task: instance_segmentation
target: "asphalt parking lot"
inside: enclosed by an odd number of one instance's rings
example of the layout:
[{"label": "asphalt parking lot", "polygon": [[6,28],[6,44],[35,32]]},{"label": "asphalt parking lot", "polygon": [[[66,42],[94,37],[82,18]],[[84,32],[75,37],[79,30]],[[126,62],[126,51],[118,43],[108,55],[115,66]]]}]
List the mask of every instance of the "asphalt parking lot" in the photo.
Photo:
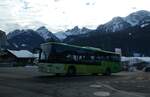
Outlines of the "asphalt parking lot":
[{"label": "asphalt parking lot", "polygon": [[88,75],[71,77],[63,76],[56,76],[48,74],[46,74],[38,72],[37,67],[10,67],[4,68],[6,67],[1,67],[0,70],[0,97],[150,97],[150,73],[140,72],[122,72],[111,75],[113,76],[108,77],[99,75],[100,76],[92,76]]}]

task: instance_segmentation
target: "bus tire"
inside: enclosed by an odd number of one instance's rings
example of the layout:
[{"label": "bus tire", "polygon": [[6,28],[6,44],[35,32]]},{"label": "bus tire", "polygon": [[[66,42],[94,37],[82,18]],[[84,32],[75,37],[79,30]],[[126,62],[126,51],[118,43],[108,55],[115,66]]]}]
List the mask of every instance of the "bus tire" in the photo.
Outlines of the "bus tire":
[{"label": "bus tire", "polygon": [[93,76],[97,76],[99,74],[97,73],[92,73]]},{"label": "bus tire", "polygon": [[54,75],[59,76],[60,76],[60,73],[57,73]]},{"label": "bus tire", "polygon": [[68,68],[67,75],[70,76],[75,76],[76,74],[76,68],[73,66],[72,66]]},{"label": "bus tire", "polygon": [[111,69],[109,68],[107,68],[103,74],[105,76],[111,76]]}]

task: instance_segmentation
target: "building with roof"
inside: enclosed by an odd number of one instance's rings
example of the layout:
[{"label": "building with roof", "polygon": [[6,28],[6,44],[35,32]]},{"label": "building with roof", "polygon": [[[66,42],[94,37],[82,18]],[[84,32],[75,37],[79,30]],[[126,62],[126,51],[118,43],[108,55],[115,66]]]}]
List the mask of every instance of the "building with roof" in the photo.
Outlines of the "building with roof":
[{"label": "building with roof", "polygon": [[17,51],[13,50],[3,50],[5,51],[1,51],[0,54],[0,64],[6,64],[13,65],[11,64],[16,65],[24,65],[33,63],[33,62],[35,58],[34,54],[29,51],[25,50],[21,50]]}]

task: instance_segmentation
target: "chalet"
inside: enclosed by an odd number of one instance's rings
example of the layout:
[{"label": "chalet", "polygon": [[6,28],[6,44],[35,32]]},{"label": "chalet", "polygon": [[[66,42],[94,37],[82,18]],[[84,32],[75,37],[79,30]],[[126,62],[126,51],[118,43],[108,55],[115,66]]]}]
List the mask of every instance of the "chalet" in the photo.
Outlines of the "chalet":
[{"label": "chalet", "polygon": [[25,50],[21,50],[17,51],[13,50],[4,50],[0,52],[0,64],[5,64],[3,63],[8,64],[12,65],[10,64],[16,65],[20,65],[24,64],[24,65],[28,64],[33,63],[34,59],[35,59],[34,54],[29,51]]}]

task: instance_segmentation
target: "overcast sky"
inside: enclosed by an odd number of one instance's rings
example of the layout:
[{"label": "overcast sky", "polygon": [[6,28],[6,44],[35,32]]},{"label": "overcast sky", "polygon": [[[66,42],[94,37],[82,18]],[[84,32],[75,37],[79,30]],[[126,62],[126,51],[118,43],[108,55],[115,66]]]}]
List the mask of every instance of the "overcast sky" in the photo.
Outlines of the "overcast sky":
[{"label": "overcast sky", "polygon": [[126,16],[130,13],[139,10],[149,10],[150,12],[150,0],[0,0],[0,29],[5,31],[8,32],[13,30],[17,28],[30,28],[35,29],[41,26],[46,26],[50,31],[55,32],[68,29],[73,27],[77,25],[80,27],[96,28],[99,25],[105,23],[113,18],[113,17],[118,16],[122,16],[122,17]]}]

